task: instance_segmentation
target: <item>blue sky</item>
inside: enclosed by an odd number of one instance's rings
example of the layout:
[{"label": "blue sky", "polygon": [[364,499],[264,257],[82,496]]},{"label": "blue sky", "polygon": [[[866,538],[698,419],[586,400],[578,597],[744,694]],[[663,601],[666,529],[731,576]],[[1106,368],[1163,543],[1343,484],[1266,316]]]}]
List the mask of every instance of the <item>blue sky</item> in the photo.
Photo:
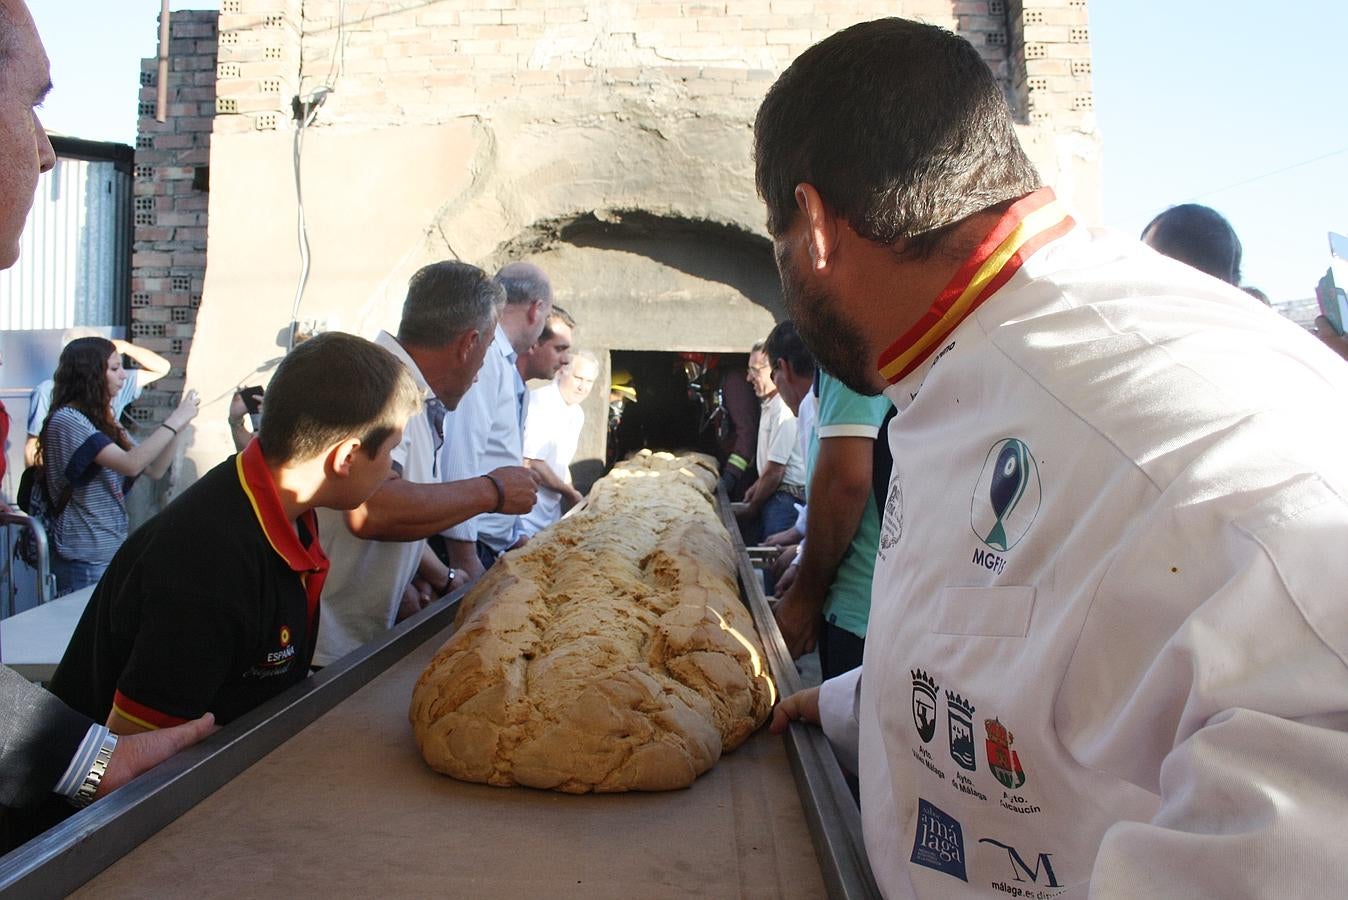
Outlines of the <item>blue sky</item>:
[{"label": "blue sky", "polygon": [[[1191,201],[1210,205],[1228,217],[1245,245],[1245,282],[1263,288],[1278,301],[1308,297],[1328,264],[1326,231],[1348,232],[1348,68],[1342,64],[1348,44],[1348,1],[1290,0],[1274,5],[1234,0],[1091,0],[1090,9],[1094,59],[1095,107],[1104,141],[1103,223],[1137,235],[1154,214],[1175,203]],[[158,0],[28,0],[53,60],[55,88],[42,113],[49,128],[80,137],[133,142],[140,57],[154,55]],[[173,0],[173,9],[218,8],[218,2]]]},{"label": "blue sky", "polygon": [[1137,235],[1154,215],[1173,203],[1199,202],[1226,215],[1244,244],[1244,282],[1263,288],[1277,301],[1309,297],[1328,265],[1327,231],[1348,232],[1348,68],[1343,65],[1348,37],[1348,4],[1340,0],[1291,0],[1273,5],[1249,2],[1157,2],[1153,0],[1095,0],[1090,4],[1095,104],[1104,143],[1103,212],[1106,223]]}]

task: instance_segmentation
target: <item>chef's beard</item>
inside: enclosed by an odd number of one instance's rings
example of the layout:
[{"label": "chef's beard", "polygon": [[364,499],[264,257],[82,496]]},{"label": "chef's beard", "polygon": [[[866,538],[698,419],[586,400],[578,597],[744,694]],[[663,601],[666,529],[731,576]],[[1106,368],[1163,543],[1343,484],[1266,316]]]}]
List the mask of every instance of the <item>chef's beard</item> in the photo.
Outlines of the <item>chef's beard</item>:
[{"label": "chef's beard", "polygon": [[804,284],[791,269],[789,260],[779,258],[779,268],[787,311],[819,366],[858,394],[872,396],[882,392],[875,384],[876,370],[870,363],[867,345],[859,329],[836,313],[836,301],[825,291],[817,286]]}]

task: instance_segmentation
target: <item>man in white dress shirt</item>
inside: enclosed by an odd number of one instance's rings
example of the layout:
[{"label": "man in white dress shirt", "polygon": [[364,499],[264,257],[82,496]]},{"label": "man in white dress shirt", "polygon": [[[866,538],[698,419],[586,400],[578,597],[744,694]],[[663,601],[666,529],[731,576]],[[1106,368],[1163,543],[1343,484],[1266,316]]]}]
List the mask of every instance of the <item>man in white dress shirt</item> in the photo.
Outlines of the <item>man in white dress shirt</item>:
[{"label": "man in white dress shirt", "polygon": [[755,461],[759,476],[744,494],[745,508],[737,514],[746,542],[756,544],[766,537],[790,528],[796,519],[795,504],[804,502],[805,461],[799,449],[796,417],[780,395],[772,377],[772,368],[761,341],[751,349],[747,377],[761,403]]},{"label": "man in white dress shirt", "polygon": [[553,380],[570,361],[576,323],[567,311],[554,304],[546,324],[537,341],[526,353],[518,355],[517,368],[526,383],[533,380]]},{"label": "man in white dress shirt", "polygon": [[1308,335],[1239,290],[1152,251],[1130,237],[1077,225],[1028,163],[999,84],[969,42],[934,26],[887,18],[850,27],[804,52],[768,92],[755,122],[756,171],[790,314],[822,366],[860,394],[884,393],[898,411],[886,431],[894,462],[885,495],[863,666],[780,703],[773,728],[794,717],[817,722],[859,776],[864,842],[880,889],[890,897],[1014,896],[1041,897],[1346,896],[1343,819],[1348,803],[1348,485],[1348,417],[1334,414],[1348,394],[1348,366]]},{"label": "man in white dress shirt", "polygon": [[427,399],[427,408],[408,420],[401,442],[392,453],[397,477],[387,480],[364,505],[350,512],[319,510],[320,541],[331,562],[320,608],[321,622],[313,665],[326,666],[390,628],[401,610],[406,614],[404,593],[414,576],[433,589],[417,596],[420,606],[457,586],[456,572],[436,559],[425,539],[478,513],[495,509],[516,514],[532,508],[536,490],[533,476],[520,466],[504,466],[446,483],[437,472],[438,429],[429,418],[436,402],[452,410],[468,390],[489,352],[504,294],[498,284],[475,266],[458,262],[441,262],[422,268],[411,279],[397,336],[382,331],[375,341],[401,360]]},{"label": "man in white dress shirt", "polygon": [[[477,380],[453,412],[445,416],[441,468],[444,480],[464,479],[482,475],[499,466],[520,466],[524,460],[522,438],[527,392],[516,363],[519,355],[535,345],[552,310],[552,289],[545,273],[529,263],[515,262],[504,266],[494,278],[505,290],[506,300]],[[522,541],[518,513],[500,510],[476,516],[443,532],[451,565],[465,571],[471,581],[480,576],[500,555]]]},{"label": "man in white dress shirt", "polygon": [[579,351],[553,382],[530,391],[524,437],[525,464],[540,477],[538,499],[533,510],[521,517],[521,527],[525,535],[530,536],[560,519],[564,508],[580,502],[583,497],[572,484],[570,464],[574,457],[585,418],[581,405],[592,389],[599,370],[597,358],[587,351]]}]

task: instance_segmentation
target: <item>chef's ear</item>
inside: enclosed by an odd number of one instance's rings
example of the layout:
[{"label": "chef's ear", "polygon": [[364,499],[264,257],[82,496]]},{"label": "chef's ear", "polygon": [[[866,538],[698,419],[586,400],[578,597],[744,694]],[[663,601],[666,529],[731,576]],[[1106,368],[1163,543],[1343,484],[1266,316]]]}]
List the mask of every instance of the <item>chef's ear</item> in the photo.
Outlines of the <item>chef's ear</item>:
[{"label": "chef's ear", "polygon": [[812,268],[819,274],[827,274],[837,246],[838,236],[838,222],[836,216],[827,206],[815,187],[808,183],[801,183],[795,187],[795,198],[799,211],[804,215],[807,229],[807,236]]}]

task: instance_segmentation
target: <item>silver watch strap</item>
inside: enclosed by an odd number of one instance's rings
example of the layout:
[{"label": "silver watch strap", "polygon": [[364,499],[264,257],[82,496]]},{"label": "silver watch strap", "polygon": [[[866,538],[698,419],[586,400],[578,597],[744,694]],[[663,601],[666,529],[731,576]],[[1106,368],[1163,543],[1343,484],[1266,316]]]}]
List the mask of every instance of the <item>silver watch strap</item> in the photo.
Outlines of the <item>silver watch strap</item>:
[{"label": "silver watch strap", "polygon": [[105,774],[118,741],[118,736],[110,732],[105,737],[94,759],[91,767],[79,789],[70,801],[75,807],[82,808],[92,802]]}]

